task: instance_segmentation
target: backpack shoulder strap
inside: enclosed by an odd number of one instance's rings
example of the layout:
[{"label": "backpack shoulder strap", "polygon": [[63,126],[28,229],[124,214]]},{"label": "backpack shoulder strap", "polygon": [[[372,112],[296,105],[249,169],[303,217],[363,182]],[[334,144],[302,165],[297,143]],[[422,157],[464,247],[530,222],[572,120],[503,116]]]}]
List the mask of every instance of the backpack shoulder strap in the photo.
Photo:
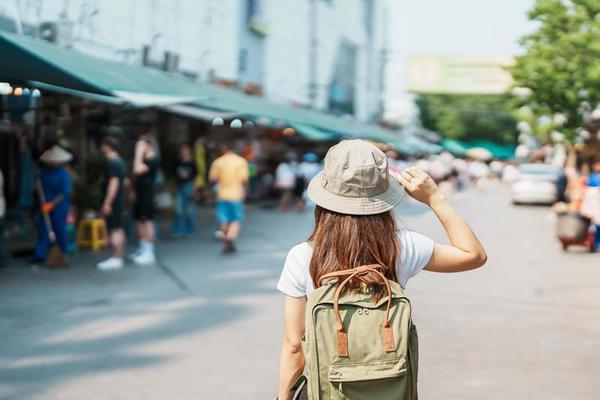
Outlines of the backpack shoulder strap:
[{"label": "backpack shoulder strap", "polygon": [[352,275],[356,273],[357,275],[361,275],[372,270],[377,270],[382,268],[382,266],[378,264],[372,264],[368,265],[365,265],[350,269],[331,272],[323,275],[320,280],[322,281],[327,279],[336,278]]}]

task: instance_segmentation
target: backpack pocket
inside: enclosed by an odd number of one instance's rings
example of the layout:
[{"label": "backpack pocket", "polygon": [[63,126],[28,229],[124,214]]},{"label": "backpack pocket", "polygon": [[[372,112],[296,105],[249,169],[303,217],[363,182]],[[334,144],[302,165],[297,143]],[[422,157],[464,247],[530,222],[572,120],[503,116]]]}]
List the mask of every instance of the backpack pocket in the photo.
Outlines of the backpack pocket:
[{"label": "backpack pocket", "polygon": [[382,399],[389,400],[404,400],[410,384],[408,380],[406,359],[402,358],[383,360],[367,362],[349,362],[329,365],[329,374],[330,387],[328,399],[343,400],[341,399],[364,400]]},{"label": "backpack pocket", "polygon": [[329,370],[329,381],[333,383],[350,382],[356,382],[376,380],[398,377],[406,374],[407,368],[405,358],[398,358],[400,359],[382,360],[367,362],[348,362],[330,365]]}]

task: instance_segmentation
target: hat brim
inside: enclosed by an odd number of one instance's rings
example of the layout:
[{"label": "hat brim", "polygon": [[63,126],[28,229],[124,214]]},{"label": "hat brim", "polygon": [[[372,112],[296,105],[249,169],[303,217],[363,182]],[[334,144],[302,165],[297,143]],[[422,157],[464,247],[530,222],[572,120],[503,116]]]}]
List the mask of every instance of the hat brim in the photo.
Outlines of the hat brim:
[{"label": "hat brim", "polygon": [[405,191],[398,181],[392,177],[389,178],[389,186],[387,191],[379,195],[372,197],[346,197],[334,194],[325,189],[322,183],[324,172],[320,171],[310,182],[307,189],[308,197],[316,204],[328,210],[343,214],[360,215],[370,215],[382,213],[391,210],[402,201],[405,195]]},{"label": "hat brim", "polygon": [[47,163],[66,163],[72,160],[72,156],[71,155],[59,156],[61,157],[49,156],[45,157],[42,155],[39,160],[42,162]]},{"label": "hat brim", "polygon": [[41,162],[48,163],[66,163],[72,160],[73,157],[72,154],[61,148],[57,146],[54,146],[42,154],[39,159]]}]

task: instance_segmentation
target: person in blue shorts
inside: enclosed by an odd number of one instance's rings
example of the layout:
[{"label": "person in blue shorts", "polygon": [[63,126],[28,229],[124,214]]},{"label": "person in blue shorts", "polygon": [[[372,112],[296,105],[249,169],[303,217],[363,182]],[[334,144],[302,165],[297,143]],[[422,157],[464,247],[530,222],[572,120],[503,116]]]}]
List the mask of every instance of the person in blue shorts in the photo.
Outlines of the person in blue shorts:
[{"label": "person in blue shorts", "polygon": [[217,208],[216,217],[220,228],[222,240],[222,249],[223,253],[227,254],[235,252],[235,241],[239,235],[244,217],[244,202],[249,173],[247,161],[233,152],[228,146],[222,146],[222,155],[212,163],[209,173],[209,178],[212,183],[217,185]]}]

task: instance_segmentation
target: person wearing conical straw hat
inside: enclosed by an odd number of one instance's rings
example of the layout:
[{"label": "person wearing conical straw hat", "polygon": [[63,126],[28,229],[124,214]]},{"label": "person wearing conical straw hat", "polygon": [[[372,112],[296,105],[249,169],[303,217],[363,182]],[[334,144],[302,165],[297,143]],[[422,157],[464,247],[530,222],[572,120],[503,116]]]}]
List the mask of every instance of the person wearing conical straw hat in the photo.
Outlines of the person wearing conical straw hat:
[{"label": "person wearing conical straw hat", "polygon": [[39,204],[34,220],[37,232],[37,239],[34,251],[34,263],[41,263],[45,261],[49,251],[50,243],[49,233],[44,220],[44,214],[48,215],[58,244],[64,253],[66,249],[67,242],[66,237],[67,216],[70,208],[70,197],[72,189],[72,180],[64,165],[72,159],[71,154],[58,145],[54,145],[40,156],[39,160],[42,166],[39,178],[45,199],[45,203]]},{"label": "person wearing conical straw hat", "polygon": [[[324,169],[310,181],[307,192],[309,197],[315,204],[315,227],[308,240],[293,247],[288,253],[277,288],[284,294],[284,337],[280,360],[279,399],[291,399],[290,388],[302,372],[306,362],[302,352],[307,298],[321,283],[321,278],[329,273],[338,273],[359,267],[377,264],[385,278],[405,287],[408,280],[424,269],[435,272],[459,272],[477,268],[483,265],[487,258],[485,251],[471,228],[439,191],[433,179],[420,169],[412,167],[395,174],[390,172],[386,155],[370,143],[360,140],[345,140],[330,148],[325,158]],[[391,211],[407,194],[432,209],[446,232],[450,245],[437,243],[421,234],[399,227]],[[363,284],[376,291],[383,290],[373,275],[365,274],[352,283],[354,288]],[[309,385],[314,366],[307,366]],[[318,330],[322,336],[328,333],[323,328]],[[355,371],[353,376],[361,375]]]}]

